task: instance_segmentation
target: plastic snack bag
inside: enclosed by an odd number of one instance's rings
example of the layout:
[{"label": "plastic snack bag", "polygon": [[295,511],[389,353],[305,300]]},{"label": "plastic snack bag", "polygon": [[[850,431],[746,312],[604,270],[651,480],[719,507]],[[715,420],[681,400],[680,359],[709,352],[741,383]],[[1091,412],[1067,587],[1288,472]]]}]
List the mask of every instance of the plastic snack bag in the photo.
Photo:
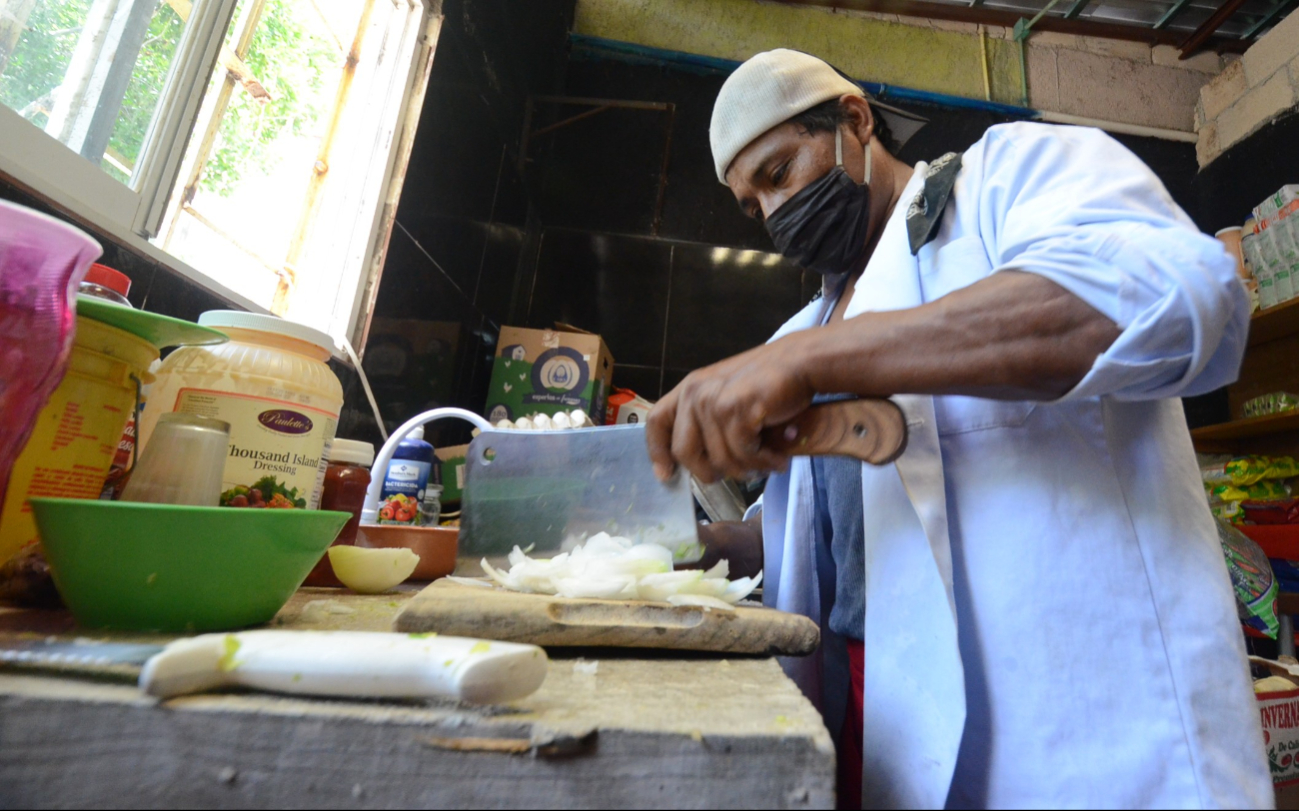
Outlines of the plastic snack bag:
[{"label": "plastic snack bag", "polygon": [[1216,520],[1219,537],[1236,597],[1238,614],[1242,623],[1259,631],[1273,639],[1277,637],[1279,625],[1277,616],[1276,599],[1278,587],[1270,562],[1260,546],[1231,525],[1222,520]]}]

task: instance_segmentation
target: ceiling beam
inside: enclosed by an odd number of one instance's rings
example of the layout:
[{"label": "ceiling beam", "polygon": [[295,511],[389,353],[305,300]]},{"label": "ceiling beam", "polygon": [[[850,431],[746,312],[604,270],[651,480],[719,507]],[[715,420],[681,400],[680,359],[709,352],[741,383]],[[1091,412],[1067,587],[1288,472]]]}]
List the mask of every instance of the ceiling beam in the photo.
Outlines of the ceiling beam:
[{"label": "ceiling beam", "polygon": [[1077,19],[1080,14],[1091,0],[1075,0],[1071,6],[1064,12],[1064,20],[1072,20]]},{"label": "ceiling beam", "polygon": [[1181,14],[1190,3],[1190,0],[1177,0],[1153,25],[1153,29],[1162,29],[1168,26],[1175,18]]},{"label": "ceiling beam", "polygon": [[1243,4],[1246,0],[1226,0],[1219,8],[1180,44],[1180,59],[1187,59],[1196,52],[1210,39],[1221,25],[1226,22],[1235,11]]},{"label": "ceiling beam", "polygon": [[1293,0],[1275,0],[1273,6],[1261,17],[1255,22],[1241,35],[1241,40],[1250,39],[1256,36],[1260,30],[1274,20],[1281,11],[1287,7],[1293,4]]},{"label": "ceiling beam", "polygon": [[[787,5],[839,9],[999,26],[1012,30],[1022,13],[988,8],[914,0],[774,0]],[[1088,19],[1066,19],[1059,17],[1044,17],[1033,30],[1144,42],[1150,44],[1180,45],[1183,39],[1180,33],[1167,30],[1155,30],[1148,27],[1098,22]],[[1206,41],[1206,46],[1222,52],[1243,53],[1252,42],[1237,38],[1213,37]]]}]

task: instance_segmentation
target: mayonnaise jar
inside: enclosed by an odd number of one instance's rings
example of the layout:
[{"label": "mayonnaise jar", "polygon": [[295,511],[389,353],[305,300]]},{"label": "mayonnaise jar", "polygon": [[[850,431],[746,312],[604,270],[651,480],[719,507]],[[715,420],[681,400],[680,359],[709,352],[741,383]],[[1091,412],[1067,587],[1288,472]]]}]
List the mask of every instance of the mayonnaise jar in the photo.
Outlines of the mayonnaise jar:
[{"label": "mayonnaise jar", "polygon": [[178,348],[161,364],[142,417],[139,441],[144,453],[160,415],[172,411],[219,419],[230,424],[230,440],[223,477],[221,505],[317,509],[343,398],[342,384],[327,365],[333,341],[322,331],[273,316],[234,311],[210,311],[200,316],[198,324],[225,332],[231,340],[223,345]]}]

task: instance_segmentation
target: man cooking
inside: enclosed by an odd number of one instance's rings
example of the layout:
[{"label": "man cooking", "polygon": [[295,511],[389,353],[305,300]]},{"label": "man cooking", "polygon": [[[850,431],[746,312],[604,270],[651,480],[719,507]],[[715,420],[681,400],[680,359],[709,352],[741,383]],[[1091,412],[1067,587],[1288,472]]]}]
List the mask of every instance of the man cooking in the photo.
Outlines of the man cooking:
[{"label": "man cooking", "polygon": [[[1247,336],[1248,307],[1230,258],[1217,241],[1200,234],[1144,163],[1099,130],[1024,123],[995,126],[967,151],[910,167],[890,155],[873,106],[858,86],[815,57],[778,49],[750,59],[726,81],[715,104],[710,135],[717,174],[749,215],[761,220],[782,254],[825,276],[825,294],[788,322],[767,345],[695,372],[658,404],[648,419],[650,454],[663,478],[679,464],[705,481],[770,472],[759,520],[713,528],[711,540],[736,557],[761,540],[766,604],[812,616],[824,627],[821,654],[785,666],[825,714],[829,728],[861,735],[862,801],[870,807],[1271,807],[1272,789],[1234,601],[1179,399],[1234,381]],[[760,444],[763,429],[784,425],[815,401],[847,395],[892,398],[905,413],[910,441],[898,462],[878,468],[837,458],[785,458]]]}]

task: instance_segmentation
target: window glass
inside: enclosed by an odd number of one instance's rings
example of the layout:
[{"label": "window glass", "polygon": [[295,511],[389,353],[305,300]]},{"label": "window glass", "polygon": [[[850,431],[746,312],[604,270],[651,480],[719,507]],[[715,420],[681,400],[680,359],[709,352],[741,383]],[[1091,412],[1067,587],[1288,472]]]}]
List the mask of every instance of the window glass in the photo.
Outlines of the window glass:
[{"label": "window glass", "polygon": [[363,7],[368,4],[354,0],[240,0],[230,25],[216,71],[212,76],[173,198],[176,208],[162,235],[162,246],[169,252],[244,292],[260,305],[274,309],[277,293],[283,298],[296,269],[313,190],[324,177],[323,167],[315,168],[323,141],[342,110],[337,100]]},{"label": "window glass", "polygon": [[149,131],[159,105],[193,3],[187,0],[0,0],[0,102],[120,181],[131,184]]}]

